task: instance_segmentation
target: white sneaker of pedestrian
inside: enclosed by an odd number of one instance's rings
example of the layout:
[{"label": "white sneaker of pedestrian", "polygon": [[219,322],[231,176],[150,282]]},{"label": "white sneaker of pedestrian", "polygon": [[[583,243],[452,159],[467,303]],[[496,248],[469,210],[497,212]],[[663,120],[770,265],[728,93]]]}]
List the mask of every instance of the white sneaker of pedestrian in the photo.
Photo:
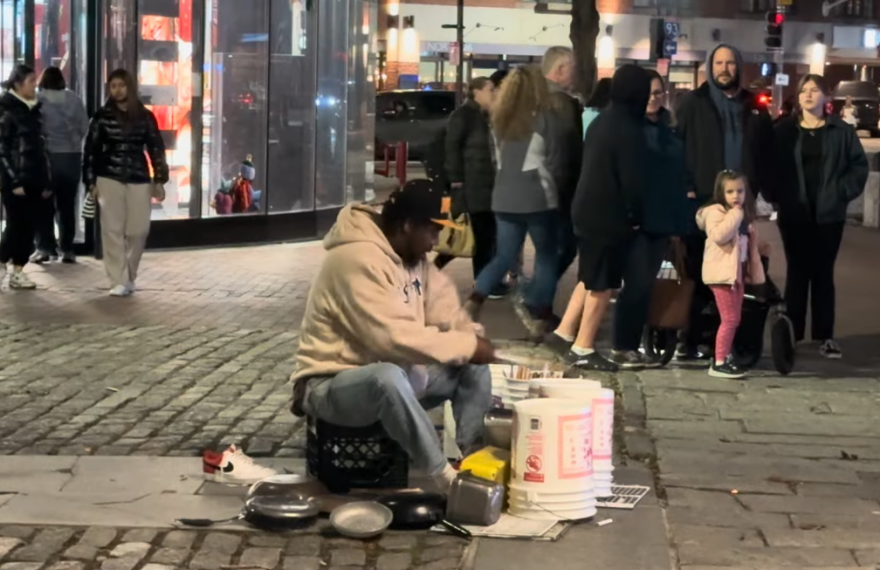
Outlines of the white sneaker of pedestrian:
[{"label": "white sneaker of pedestrian", "polygon": [[220,483],[235,485],[249,485],[278,474],[275,470],[258,464],[235,445],[231,446],[221,453],[206,450],[203,456],[203,470],[206,479]]},{"label": "white sneaker of pedestrian", "polygon": [[117,285],[110,290],[109,295],[113,297],[126,297],[130,295],[131,291],[125,286],[121,285]]},{"label": "white sneaker of pedestrian", "polygon": [[37,286],[22,270],[18,269],[12,271],[10,275],[8,276],[9,280],[8,284],[10,289],[23,290],[31,290],[36,289]]}]

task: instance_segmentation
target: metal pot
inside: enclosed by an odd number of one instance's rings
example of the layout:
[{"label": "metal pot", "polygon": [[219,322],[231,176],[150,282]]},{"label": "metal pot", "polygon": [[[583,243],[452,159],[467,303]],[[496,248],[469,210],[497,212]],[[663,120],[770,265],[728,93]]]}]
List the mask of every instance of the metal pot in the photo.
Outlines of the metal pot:
[{"label": "metal pot", "polygon": [[484,437],[486,445],[496,447],[505,450],[511,450],[512,444],[513,410],[507,409],[492,409],[484,414],[483,421],[484,433]]}]

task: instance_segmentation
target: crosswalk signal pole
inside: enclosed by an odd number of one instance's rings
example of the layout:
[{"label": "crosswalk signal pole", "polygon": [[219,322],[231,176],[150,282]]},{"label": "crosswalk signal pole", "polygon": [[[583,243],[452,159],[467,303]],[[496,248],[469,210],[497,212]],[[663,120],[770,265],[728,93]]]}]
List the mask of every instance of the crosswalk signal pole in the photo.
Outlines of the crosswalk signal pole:
[{"label": "crosswalk signal pole", "polygon": [[[769,51],[773,52],[773,60],[776,74],[784,73],[783,25],[785,21],[786,5],[791,0],[777,0],[777,4],[775,9],[767,13],[767,20],[765,40],[765,45]],[[771,92],[772,100],[771,111],[775,117],[781,108],[783,91],[783,86],[777,83],[775,75],[774,76]]]}]

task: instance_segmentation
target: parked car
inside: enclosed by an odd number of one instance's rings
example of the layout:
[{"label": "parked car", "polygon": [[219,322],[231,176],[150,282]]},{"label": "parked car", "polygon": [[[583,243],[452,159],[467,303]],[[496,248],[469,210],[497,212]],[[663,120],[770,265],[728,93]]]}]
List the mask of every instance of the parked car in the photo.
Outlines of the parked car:
[{"label": "parked car", "polygon": [[396,90],[378,93],[376,97],[376,121],[375,136],[376,140],[375,155],[377,160],[383,160],[385,145],[404,141],[409,143],[409,160],[425,160],[428,148],[438,132],[445,127],[449,116],[455,108],[455,95],[453,91],[433,90]]},{"label": "parked car", "polygon": [[878,124],[880,120],[880,92],[874,82],[864,81],[842,81],[835,88],[832,99],[832,113],[839,115],[847,97],[851,97],[853,104],[856,109],[857,129],[870,131],[872,137],[880,136],[880,128]]}]

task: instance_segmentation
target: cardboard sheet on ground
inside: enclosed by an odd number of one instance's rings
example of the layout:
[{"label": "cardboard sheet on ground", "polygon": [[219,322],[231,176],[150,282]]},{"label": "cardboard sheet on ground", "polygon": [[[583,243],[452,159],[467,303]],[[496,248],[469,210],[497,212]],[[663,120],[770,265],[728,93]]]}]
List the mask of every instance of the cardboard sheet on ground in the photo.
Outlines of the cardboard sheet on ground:
[{"label": "cardboard sheet on ground", "polygon": [[612,487],[613,496],[605,498],[597,498],[596,504],[597,508],[619,509],[630,510],[634,509],[640,500],[650,492],[650,487],[637,485],[616,485]]},{"label": "cardboard sheet on ground", "polygon": [[[498,522],[488,527],[476,526],[464,526],[476,537],[535,540],[540,541],[557,541],[571,525],[570,523],[554,521],[537,521],[525,519],[506,514],[502,514]],[[441,526],[436,526],[431,529],[436,532],[448,532]]]}]

